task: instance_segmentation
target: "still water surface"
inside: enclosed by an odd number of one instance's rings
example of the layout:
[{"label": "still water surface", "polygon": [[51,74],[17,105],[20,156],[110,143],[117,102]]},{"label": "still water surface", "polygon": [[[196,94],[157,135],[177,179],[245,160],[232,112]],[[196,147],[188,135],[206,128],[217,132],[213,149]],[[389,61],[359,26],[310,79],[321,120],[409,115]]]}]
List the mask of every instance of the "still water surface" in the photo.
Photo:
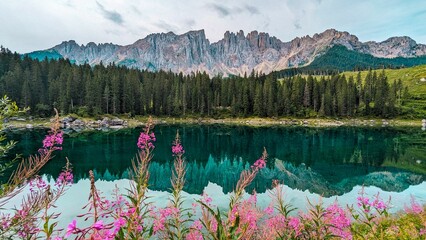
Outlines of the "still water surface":
[{"label": "still water surface", "polygon": [[[349,127],[327,128],[285,127],[257,127],[214,125],[157,125],[154,130],[157,140],[155,144],[154,157],[150,169],[150,189],[166,191],[170,189],[170,181],[172,162],[171,146],[177,130],[180,134],[185,151],[185,158],[188,164],[185,191],[192,194],[200,194],[210,181],[222,187],[224,193],[232,191],[242,170],[249,167],[261,154],[264,146],[269,154],[267,167],[263,169],[248,190],[250,193],[254,188],[258,192],[264,192],[270,188],[273,179],[278,179],[292,189],[306,190],[325,196],[341,195],[350,191],[356,186],[375,186],[385,191],[400,192],[412,186],[426,182],[426,133],[416,128],[393,129],[389,128],[361,128]],[[97,179],[109,181],[128,178],[128,169],[137,151],[136,144],[141,128],[114,131],[68,132],[64,138],[63,150],[56,153],[56,157],[42,169],[41,174],[56,177],[65,164],[67,156],[72,164],[76,182],[87,177],[89,170],[94,170]],[[47,130],[8,132],[8,137],[20,141],[14,151],[28,155],[37,151]]]}]

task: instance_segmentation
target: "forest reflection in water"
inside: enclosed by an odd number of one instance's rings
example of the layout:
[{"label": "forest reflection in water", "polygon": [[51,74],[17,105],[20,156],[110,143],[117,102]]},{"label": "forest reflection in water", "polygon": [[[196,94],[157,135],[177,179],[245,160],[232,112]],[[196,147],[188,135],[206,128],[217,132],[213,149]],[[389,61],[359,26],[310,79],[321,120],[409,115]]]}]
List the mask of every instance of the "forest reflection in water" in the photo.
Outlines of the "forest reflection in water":
[{"label": "forest reflection in water", "polygon": [[[326,128],[290,127],[257,127],[218,125],[157,125],[154,130],[157,138],[153,161],[150,168],[150,188],[156,190],[169,190],[172,164],[171,144],[178,129],[181,136],[187,163],[187,178],[184,190],[190,193],[201,193],[208,182],[216,183],[223,187],[224,192],[232,191],[242,170],[248,168],[261,154],[263,147],[267,149],[269,156],[267,168],[263,170],[248,189],[263,192],[271,186],[272,179],[278,179],[290,187],[321,194],[325,196],[340,195],[351,190],[354,186],[365,185],[377,186],[386,191],[402,191],[410,186],[419,184],[425,180],[426,172],[426,133],[419,129],[409,128],[398,129],[388,128],[370,128],[348,127]],[[107,180],[128,178],[128,169],[137,151],[136,142],[141,128],[112,131],[68,132],[65,136],[63,151],[56,153],[56,157],[43,168],[41,173],[56,177],[65,164],[65,156],[70,159],[76,179],[87,178],[88,170],[94,170],[97,178]],[[28,155],[37,151],[47,130],[8,132],[8,137],[20,141],[14,151]]]}]

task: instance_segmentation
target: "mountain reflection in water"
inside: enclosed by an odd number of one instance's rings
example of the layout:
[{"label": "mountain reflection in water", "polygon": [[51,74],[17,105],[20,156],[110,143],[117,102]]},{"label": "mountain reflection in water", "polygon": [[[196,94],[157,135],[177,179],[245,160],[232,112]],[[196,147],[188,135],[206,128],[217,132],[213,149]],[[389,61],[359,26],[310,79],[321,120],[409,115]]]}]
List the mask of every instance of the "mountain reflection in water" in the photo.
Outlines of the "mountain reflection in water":
[{"label": "mountain reflection in water", "polygon": [[[247,169],[261,154],[263,147],[267,149],[269,156],[267,167],[263,169],[247,191],[263,192],[271,186],[272,180],[277,179],[293,189],[307,190],[326,196],[340,195],[350,191],[355,185],[376,186],[387,191],[402,191],[412,185],[416,185],[425,181],[426,171],[426,134],[418,129],[366,128],[345,127],[333,128],[281,127],[257,127],[214,125],[157,125],[154,130],[157,139],[153,160],[150,167],[150,188],[154,190],[169,190],[172,164],[171,144],[178,129],[181,136],[187,163],[187,174],[185,191],[200,194],[210,181],[223,187],[224,192],[232,191],[243,169]],[[66,156],[70,159],[76,180],[87,178],[89,170],[94,170],[97,179],[112,180],[128,178],[128,169],[137,151],[136,142],[141,129],[126,129],[108,132],[97,131],[77,133],[72,131],[66,134],[62,151],[56,153],[57,156],[42,169],[41,174],[56,177],[64,165]],[[27,155],[37,151],[47,130],[9,132],[7,136],[20,142],[14,151]]]}]

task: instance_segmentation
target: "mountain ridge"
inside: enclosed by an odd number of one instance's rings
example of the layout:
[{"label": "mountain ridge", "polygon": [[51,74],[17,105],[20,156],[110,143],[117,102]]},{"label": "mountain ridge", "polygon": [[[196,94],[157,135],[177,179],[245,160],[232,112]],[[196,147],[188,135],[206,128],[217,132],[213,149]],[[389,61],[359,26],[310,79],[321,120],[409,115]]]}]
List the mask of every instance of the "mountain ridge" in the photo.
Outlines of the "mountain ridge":
[{"label": "mountain ridge", "polygon": [[380,58],[394,58],[398,57],[411,58],[426,55],[426,45],[416,43],[416,41],[407,36],[397,37],[391,37],[381,42],[370,41],[366,42],[360,42],[358,37],[345,31],[338,31],[334,29],[328,29],[321,33],[316,33],[312,37],[308,35],[295,38],[288,42],[284,42],[279,39],[264,32],[252,31],[245,35],[242,30],[235,33],[226,30],[223,38],[216,42],[210,43],[203,29],[191,31],[178,35],[172,32],[162,33],[153,33],[128,45],[119,45],[111,43],[105,43],[97,44],[91,41],[85,45],[79,45],[73,40],[65,41],[49,49],[33,52],[27,55],[41,54],[45,51],[50,52],[55,52],[61,56],[78,64],[87,63],[91,65],[102,63],[107,64],[114,63],[132,68],[145,69],[154,71],[161,70],[176,72],[182,72],[187,74],[198,71],[205,71],[211,75],[237,75],[256,71],[266,73],[296,67],[308,66],[316,58],[327,52],[327,50],[336,45],[341,45],[350,50]]}]

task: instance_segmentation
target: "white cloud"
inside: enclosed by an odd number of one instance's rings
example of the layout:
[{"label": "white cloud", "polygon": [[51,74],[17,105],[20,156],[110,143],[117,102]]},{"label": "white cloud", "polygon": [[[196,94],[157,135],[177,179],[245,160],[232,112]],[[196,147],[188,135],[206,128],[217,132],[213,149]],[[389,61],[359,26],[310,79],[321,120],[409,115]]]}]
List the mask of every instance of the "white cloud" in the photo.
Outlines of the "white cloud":
[{"label": "white cloud", "polygon": [[8,1],[0,0],[0,20],[2,24],[0,34],[0,44],[14,51],[23,52],[49,48],[65,40],[73,39],[82,45],[92,41],[98,43],[111,42],[123,45],[130,44],[151,33],[172,31],[179,34],[192,30],[204,29],[211,43],[221,39],[225,31],[229,30],[235,32],[241,29],[246,33],[253,30],[264,31],[284,41],[288,41],[298,36],[310,35],[331,28],[347,31],[358,36],[363,41],[373,40],[381,41],[395,35],[408,35],[418,42],[426,43],[426,25],[422,24],[426,18],[426,5],[425,1],[381,0],[377,1],[303,0],[298,1],[288,0],[236,0],[232,1],[218,0],[201,1],[197,0],[178,1],[172,0],[160,0],[156,1],[140,0],[117,1],[111,0],[45,0],[41,1],[23,0]]}]

